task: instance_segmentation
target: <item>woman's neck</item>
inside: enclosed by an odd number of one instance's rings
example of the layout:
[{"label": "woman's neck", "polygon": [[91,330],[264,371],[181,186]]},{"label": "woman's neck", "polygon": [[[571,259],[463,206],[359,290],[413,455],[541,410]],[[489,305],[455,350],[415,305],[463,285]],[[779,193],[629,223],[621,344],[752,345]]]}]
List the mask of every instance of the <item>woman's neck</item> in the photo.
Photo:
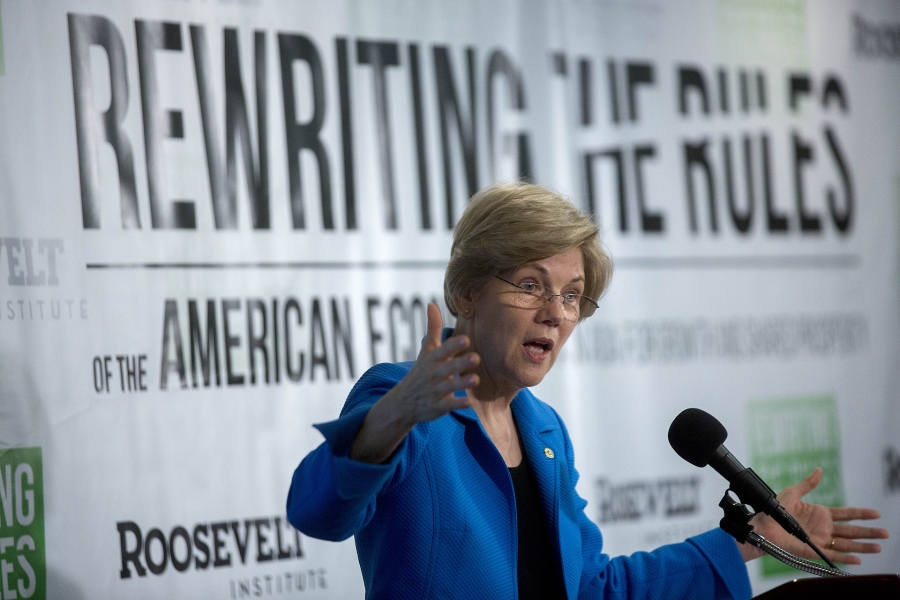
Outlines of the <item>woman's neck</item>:
[{"label": "woman's neck", "polygon": [[468,397],[473,408],[482,420],[491,419],[505,418],[506,415],[511,413],[511,404],[516,394],[508,395],[499,395],[487,394],[479,393],[479,388],[483,386],[479,386],[474,389],[468,391]]},{"label": "woman's neck", "polygon": [[473,409],[476,413],[484,429],[508,466],[514,468],[522,462],[522,451],[517,429],[511,408],[512,397],[508,398],[499,398],[489,401],[481,401],[470,391],[469,398]]},{"label": "woman's neck", "polygon": [[[479,378],[479,384],[473,389],[468,390],[468,396],[474,406],[481,405],[475,411],[481,416],[494,413],[501,414],[509,412],[511,403],[521,388],[504,385],[502,380],[495,379],[486,366],[486,362],[483,356],[475,372]],[[451,335],[467,335],[471,343],[470,350],[480,353],[472,330],[473,322],[459,318]]]}]

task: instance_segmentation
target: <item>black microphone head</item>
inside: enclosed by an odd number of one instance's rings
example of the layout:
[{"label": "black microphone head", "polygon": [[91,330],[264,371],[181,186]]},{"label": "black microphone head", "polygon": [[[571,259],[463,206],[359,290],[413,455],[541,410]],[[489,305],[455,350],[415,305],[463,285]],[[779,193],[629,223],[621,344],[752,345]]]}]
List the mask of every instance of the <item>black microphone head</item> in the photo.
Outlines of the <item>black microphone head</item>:
[{"label": "black microphone head", "polygon": [[705,467],[708,463],[719,446],[723,444],[727,437],[727,432],[723,425],[714,417],[701,409],[689,408],[681,412],[673,421],[668,432],[668,437],[670,444],[677,454],[688,462],[698,467]]}]

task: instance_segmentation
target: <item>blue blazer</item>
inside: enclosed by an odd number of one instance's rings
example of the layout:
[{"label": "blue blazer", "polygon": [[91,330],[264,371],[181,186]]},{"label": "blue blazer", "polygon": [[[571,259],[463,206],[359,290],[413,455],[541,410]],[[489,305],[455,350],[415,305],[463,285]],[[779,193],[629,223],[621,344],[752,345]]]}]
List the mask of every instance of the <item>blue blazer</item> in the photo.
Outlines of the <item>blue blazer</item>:
[{"label": "blue blazer", "polygon": [[[407,374],[413,363],[376,365],[362,376],[351,392],[339,419],[316,426],[327,440],[303,459],[294,474],[287,500],[288,520],[305,535],[335,541],[355,537],[367,598],[411,599],[436,598],[517,599],[517,532],[514,490],[508,468],[471,408],[456,411],[430,422],[417,424],[386,464],[372,465],[349,459],[349,449],[370,407]],[[519,392],[511,404],[527,457],[532,466],[559,565],[547,565],[548,570],[562,568],[568,598],[750,598],[751,592],[747,571],[733,539],[719,529],[656,550],[612,559],[602,552],[602,534],[583,512],[587,503],[574,490],[577,480],[572,445],[560,415],[525,389]]]}]

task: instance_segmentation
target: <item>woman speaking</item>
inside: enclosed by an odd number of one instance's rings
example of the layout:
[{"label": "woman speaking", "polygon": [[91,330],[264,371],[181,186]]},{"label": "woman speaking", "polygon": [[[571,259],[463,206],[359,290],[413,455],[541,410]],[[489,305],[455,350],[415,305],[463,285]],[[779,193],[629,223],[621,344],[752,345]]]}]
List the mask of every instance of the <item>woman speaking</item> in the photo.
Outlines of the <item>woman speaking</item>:
[{"label": "woman speaking", "polygon": [[[759,555],[757,549],[739,544],[720,528],[650,552],[611,558],[602,552],[602,533],[584,514],[586,503],[575,491],[577,478],[571,441],[559,414],[528,391],[546,376],[578,322],[591,316],[611,277],[612,264],[600,245],[597,225],[565,199],[534,184],[501,184],[484,189],[471,199],[455,230],[444,286],[446,305],[457,319],[454,329],[442,329],[439,307],[428,305],[426,338],[415,362],[376,365],[363,375],[352,390],[338,420],[317,425],[326,441],[302,460],[293,477],[286,506],[290,522],[307,536],[340,541],[354,535],[367,598],[404,599],[443,598],[748,598],[751,593],[745,562]],[[800,498],[819,483],[819,470],[778,497],[833,561],[859,563],[854,553],[879,552],[878,545],[856,540],[887,537],[885,530],[834,522],[879,517],[873,509],[829,508],[805,503]],[[751,522],[764,537],[796,554],[814,556],[764,515]]]}]

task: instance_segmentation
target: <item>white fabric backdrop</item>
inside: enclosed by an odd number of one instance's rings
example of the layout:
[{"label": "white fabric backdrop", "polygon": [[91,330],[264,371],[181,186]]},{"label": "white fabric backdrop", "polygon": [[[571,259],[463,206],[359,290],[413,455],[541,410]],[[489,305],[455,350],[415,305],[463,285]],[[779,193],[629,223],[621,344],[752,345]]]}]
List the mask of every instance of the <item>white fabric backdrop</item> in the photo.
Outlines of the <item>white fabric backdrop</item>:
[{"label": "white fabric backdrop", "polygon": [[[283,520],[285,495],[295,464],[322,439],[310,424],[335,418],[354,379],[375,362],[412,358],[424,330],[424,303],[439,298],[452,227],[472,189],[524,175],[561,191],[600,220],[617,272],[597,314],[580,326],[555,369],[536,391],[563,414],[575,443],[582,495],[612,554],[652,548],[716,526],[724,480],[679,460],[666,441],[667,426],[681,409],[697,405],[718,417],[729,430],[728,447],[779,488],[820,464],[827,471],[817,501],[872,506],[900,540],[900,360],[898,217],[900,192],[900,6],[895,2],[710,1],[340,2],[158,0],[149,2],[3,0],[0,93],[0,444],[2,598],[127,598],[362,597],[353,543],[332,544],[297,535]],[[898,572],[900,546],[892,539],[856,572]],[[757,594],[789,577],[760,560],[749,569]]]}]

